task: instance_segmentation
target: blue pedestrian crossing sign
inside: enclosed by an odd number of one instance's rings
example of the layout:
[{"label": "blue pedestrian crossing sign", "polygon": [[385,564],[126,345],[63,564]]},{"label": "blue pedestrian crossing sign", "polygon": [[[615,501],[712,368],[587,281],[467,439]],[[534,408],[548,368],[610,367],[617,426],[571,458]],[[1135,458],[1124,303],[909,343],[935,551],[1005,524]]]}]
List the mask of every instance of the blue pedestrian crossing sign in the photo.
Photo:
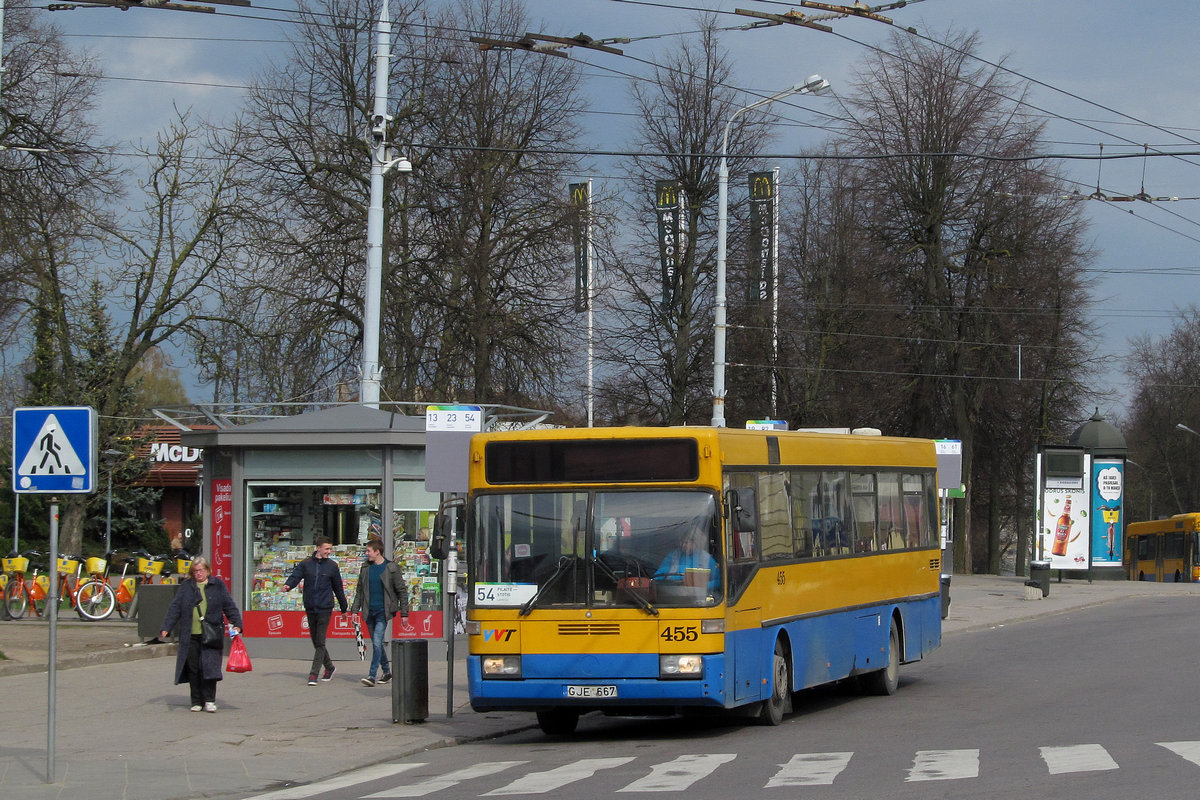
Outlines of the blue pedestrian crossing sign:
[{"label": "blue pedestrian crossing sign", "polygon": [[95,468],[98,436],[96,411],[90,407],[39,407],[13,409],[13,488],[17,493],[90,493],[95,491]]}]

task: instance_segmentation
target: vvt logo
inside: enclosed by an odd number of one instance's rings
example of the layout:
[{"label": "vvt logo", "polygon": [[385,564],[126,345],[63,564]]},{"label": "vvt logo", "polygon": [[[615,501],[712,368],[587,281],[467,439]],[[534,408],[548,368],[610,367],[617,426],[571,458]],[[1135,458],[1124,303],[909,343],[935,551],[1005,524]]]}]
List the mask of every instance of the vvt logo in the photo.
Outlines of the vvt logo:
[{"label": "vvt logo", "polygon": [[485,641],[508,642],[516,631],[515,629],[484,629],[482,633]]}]

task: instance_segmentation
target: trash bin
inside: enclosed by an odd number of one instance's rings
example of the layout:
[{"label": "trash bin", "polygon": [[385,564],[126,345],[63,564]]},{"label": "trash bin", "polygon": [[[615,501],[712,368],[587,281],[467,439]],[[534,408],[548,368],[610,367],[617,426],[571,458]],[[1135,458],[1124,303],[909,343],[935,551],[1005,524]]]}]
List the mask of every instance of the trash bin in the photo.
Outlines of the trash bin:
[{"label": "trash bin", "polygon": [[1030,582],[1038,584],[1041,589],[1043,597],[1047,597],[1049,593],[1051,562],[1047,560],[1043,561],[1030,561]]},{"label": "trash bin", "polygon": [[950,588],[952,576],[943,572],[940,576],[941,594],[941,619],[945,620],[948,616],[951,599],[950,596]]},{"label": "trash bin", "polygon": [[391,644],[392,688],[392,722],[397,723],[423,722],[427,719],[429,694],[428,679],[428,642],[423,639],[408,640],[393,640]]},{"label": "trash bin", "polygon": [[145,584],[137,588],[136,598],[139,639],[145,640],[157,638],[162,629],[167,610],[174,598],[179,588],[177,584]]}]

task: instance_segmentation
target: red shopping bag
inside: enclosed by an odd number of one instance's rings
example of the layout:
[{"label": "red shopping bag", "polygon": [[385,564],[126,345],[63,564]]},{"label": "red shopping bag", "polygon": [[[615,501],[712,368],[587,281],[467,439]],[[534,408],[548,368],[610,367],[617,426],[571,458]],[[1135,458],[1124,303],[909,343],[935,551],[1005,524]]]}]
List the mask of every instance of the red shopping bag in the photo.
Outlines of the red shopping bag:
[{"label": "red shopping bag", "polygon": [[233,637],[230,647],[230,652],[226,667],[226,672],[237,673],[243,673],[252,671],[252,666],[250,658],[241,636],[238,635]]}]

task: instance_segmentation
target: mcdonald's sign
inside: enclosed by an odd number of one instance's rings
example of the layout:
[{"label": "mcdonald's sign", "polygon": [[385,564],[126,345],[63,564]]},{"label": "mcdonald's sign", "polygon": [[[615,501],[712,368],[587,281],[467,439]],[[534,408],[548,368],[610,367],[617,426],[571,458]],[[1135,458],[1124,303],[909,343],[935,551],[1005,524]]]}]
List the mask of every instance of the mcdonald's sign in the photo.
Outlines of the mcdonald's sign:
[{"label": "mcdonald's sign", "polygon": [[750,222],[749,259],[748,302],[769,302],[772,298],[775,263],[775,218],[776,188],[773,172],[757,172],[749,175]]},{"label": "mcdonald's sign", "polygon": [[665,309],[673,304],[677,293],[680,256],[679,232],[681,219],[681,194],[677,183],[673,181],[657,181],[655,203],[658,225],[659,250],[662,286],[662,304]]},{"label": "mcdonald's sign", "polygon": [[576,313],[588,310],[591,295],[590,274],[588,267],[588,250],[590,231],[588,213],[590,208],[589,183],[575,183],[569,185],[570,201],[573,208],[571,224],[575,261],[575,295],[574,306]]}]

